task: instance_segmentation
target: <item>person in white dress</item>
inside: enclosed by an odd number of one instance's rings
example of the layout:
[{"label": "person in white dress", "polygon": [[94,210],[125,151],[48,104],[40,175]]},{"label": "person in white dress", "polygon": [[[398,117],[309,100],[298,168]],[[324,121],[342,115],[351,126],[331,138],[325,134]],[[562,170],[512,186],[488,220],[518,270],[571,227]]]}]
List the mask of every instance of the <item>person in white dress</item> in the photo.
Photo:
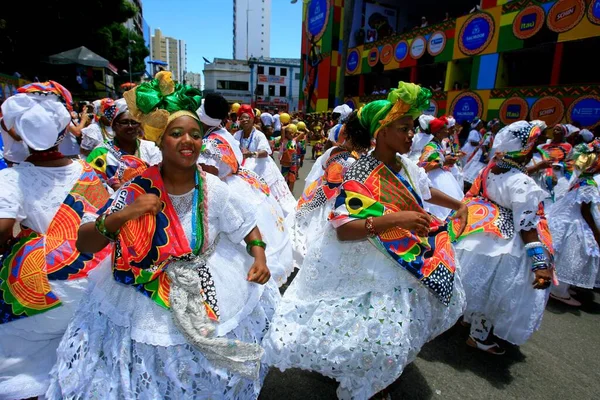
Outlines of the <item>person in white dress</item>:
[{"label": "person in white dress", "polygon": [[[424,147],[418,165],[426,171],[433,187],[453,198],[462,202],[464,195],[461,187],[450,170],[456,163],[458,159],[450,155],[446,156],[442,141],[447,138],[449,134],[448,127],[448,119],[443,115],[442,117],[429,120],[427,124],[427,131],[432,134],[432,139]],[[425,209],[443,221],[446,219],[452,210],[448,208],[442,207],[425,202]]]},{"label": "person in white dress", "polygon": [[[91,168],[83,162],[69,160],[57,150],[71,120],[66,105],[70,106],[71,97],[67,90],[56,82],[38,83],[18,89],[24,91],[10,97],[2,105],[3,125],[14,132],[18,139],[27,145],[29,156],[18,165],[0,171],[0,245],[3,251],[0,269],[0,392],[1,399],[25,399],[43,396],[49,386],[49,373],[56,360],[56,350],[70,320],[84,295],[88,283],[87,274],[109,253],[100,253],[94,258],[89,254],[80,254],[75,248],[76,233],[84,210],[93,212],[108,199],[108,194]],[[15,228],[21,229],[15,240],[11,239]]]},{"label": "person in white dress", "polygon": [[305,189],[297,204],[292,231],[292,238],[294,246],[294,261],[296,266],[300,268],[311,244],[319,241],[327,225],[327,220],[332,210],[345,174],[354,162],[369,150],[371,145],[371,136],[361,127],[357,113],[352,113],[344,124],[344,128],[338,139],[341,145],[333,147],[317,160],[318,163],[324,156],[328,157],[322,162],[321,175],[309,185]]},{"label": "person in white dress", "polygon": [[[245,206],[245,201],[217,177],[203,172],[197,166],[203,135],[196,111],[200,104],[200,91],[172,82],[169,71],[157,73],[157,82],[144,83],[125,94],[131,114],[142,122],[146,137],[160,143],[163,154],[163,164],[151,167],[122,187],[97,215],[88,215],[79,230],[78,246],[94,252],[107,247],[114,249],[113,265],[100,266],[86,300],[76,312],[58,349],[58,360],[51,373],[51,384],[45,396],[50,399],[76,398],[135,399],[193,399],[198,398],[257,399],[267,369],[261,360],[263,350],[260,345],[279,297],[279,293],[266,265],[265,251],[253,212]],[[145,114],[135,101],[152,91],[152,97],[162,99],[158,107]],[[238,251],[242,240],[246,241],[248,254]],[[141,87],[145,93],[136,93]],[[168,103],[169,111],[162,109]]]},{"label": "person in white dress", "polygon": [[595,142],[588,144],[581,144],[575,147],[574,152],[570,158],[574,163],[575,175],[566,194],[549,207],[547,211],[549,225],[554,243],[556,271],[560,284],[552,287],[550,296],[554,299],[578,308],[582,304],[572,297],[570,291],[570,286],[591,289],[600,286],[600,224],[600,192],[594,176],[600,172],[600,142]]},{"label": "person in white dress", "polygon": [[469,157],[463,170],[464,176],[464,180],[470,184],[472,184],[482,170],[483,170],[490,160],[490,151],[493,146],[493,141],[495,136],[501,127],[499,119],[494,119],[489,121],[487,125],[488,130],[475,150]]},{"label": "person in white dress", "polygon": [[90,152],[86,160],[96,171],[111,193],[119,188],[125,183],[143,172],[147,167],[159,164],[162,160],[162,155],[159,148],[154,142],[140,138],[142,132],[139,122],[135,121],[129,112],[125,99],[119,99],[114,103],[113,116],[110,126],[114,134],[114,138],[103,142]]},{"label": "person in white dress", "polygon": [[268,141],[264,134],[255,128],[253,123],[254,117],[254,112],[250,106],[243,104],[238,111],[240,125],[242,129],[234,134],[234,138],[240,143],[240,147],[244,158],[242,166],[255,172],[266,181],[270,189],[271,193],[279,203],[286,216],[294,212],[296,201],[289,189],[287,184],[276,163],[270,156],[272,152]]},{"label": "person in white dress", "polygon": [[292,244],[290,236],[291,230],[286,224],[284,214],[278,202],[271,194],[266,182],[255,173],[242,167],[243,157],[238,141],[221,125],[222,118],[227,115],[228,107],[228,102],[223,96],[216,94],[208,94],[203,100],[201,107],[196,111],[205,130],[202,151],[198,160],[203,169],[219,177],[234,191],[246,199],[246,207],[256,212],[257,225],[268,247],[266,251],[267,261],[273,278],[280,287],[284,284],[294,268],[292,257]]},{"label": "person in white dress", "polygon": [[461,149],[464,154],[461,159],[461,164],[463,168],[466,166],[467,162],[472,154],[477,148],[480,145],[482,138],[480,131],[483,127],[483,122],[480,118],[475,118],[471,123],[471,130],[466,141]]},{"label": "person in white dress", "polygon": [[94,110],[94,122],[81,130],[81,142],[80,149],[83,156],[87,156],[92,150],[106,141],[114,138],[114,133],[111,126],[116,108],[114,100],[110,98],[104,98],[93,102]]},{"label": "person in white dress", "polygon": [[[311,245],[302,268],[286,292],[264,342],[267,362],[280,369],[299,368],[315,371],[339,381],[338,397],[342,399],[369,399],[398,379],[406,365],[413,361],[424,344],[455,324],[464,308],[464,294],[460,279],[455,273],[454,255],[444,226],[432,220],[419,204],[425,198],[458,208],[461,219],[466,221],[466,208],[460,203],[430,188],[426,173],[405,157],[396,155],[410,151],[414,120],[429,104],[430,92],[416,85],[401,82],[398,89],[391,92],[388,98],[367,104],[359,112],[361,129],[376,139],[376,150],[356,161],[346,173],[330,224],[325,230],[322,238]],[[428,234],[432,238],[430,251],[425,255],[417,237]],[[411,263],[411,259],[422,265],[424,270]],[[375,187],[381,188],[381,195],[374,191]],[[400,244],[405,238],[407,245]]]},{"label": "person in white dress", "polygon": [[502,129],[496,137],[493,149],[498,161],[490,163],[473,184],[468,195],[469,223],[455,246],[467,297],[467,308],[463,320],[471,325],[468,345],[495,355],[503,355],[505,351],[494,336],[516,345],[523,345],[540,326],[552,279],[551,249],[552,243],[541,205],[547,194],[525,172],[525,166],[533,155],[541,130],[536,126],[524,121],[518,121]]}]

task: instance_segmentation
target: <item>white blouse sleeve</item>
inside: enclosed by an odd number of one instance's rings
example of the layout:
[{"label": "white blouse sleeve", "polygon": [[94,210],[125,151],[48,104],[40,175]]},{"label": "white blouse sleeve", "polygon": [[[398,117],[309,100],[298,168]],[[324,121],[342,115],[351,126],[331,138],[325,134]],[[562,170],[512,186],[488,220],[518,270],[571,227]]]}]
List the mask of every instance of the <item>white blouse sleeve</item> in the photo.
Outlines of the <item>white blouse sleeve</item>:
[{"label": "white blouse sleeve", "polygon": [[81,130],[82,136],[82,141],[80,147],[85,150],[90,151],[92,150],[103,142],[102,132],[97,124],[92,124],[85,128]]},{"label": "white blouse sleeve", "polygon": [[233,243],[239,243],[257,226],[256,213],[248,207],[247,201],[237,193],[233,191],[216,177],[207,175],[211,187],[209,195],[218,196],[220,208],[217,211],[216,216],[218,219],[217,227],[218,231],[226,234]]},{"label": "white blouse sleeve", "polygon": [[162,153],[160,149],[156,144],[152,143],[151,142],[148,146],[148,160],[145,161],[151,166],[160,164],[162,161]]},{"label": "white blouse sleeve", "polygon": [[523,174],[513,177],[514,181],[510,185],[510,196],[511,206],[513,213],[513,219],[515,231],[527,231],[536,228],[539,221],[537,214],[540,203],[547,197],[547,193],[535,183],[533,179]]},{"label": "white blouse sleeve", "polygon": [[18,223],[27,218],[23,207],[24,199],[23,193],[19,187],[19,175],[13,169],[7,169],[0,171],[0,186],[3,190],[0,190],[0,218],[15,219]]},{"label": "white blouse sleeve", "polygon": [[268,155],[272,153],[271,148],[268,141],[266,137],[263,133],[259,131],[255,131],[255,136],[254,140],[256,144],[256,150],[254,151],[267,151]]},{"label": "white blouse sleeve", "polygon": [[480,133],[475,130],[471,130],[473,131],[470,131],[467,141],[470,142],[478,142],[481,140],[481,136]]}]

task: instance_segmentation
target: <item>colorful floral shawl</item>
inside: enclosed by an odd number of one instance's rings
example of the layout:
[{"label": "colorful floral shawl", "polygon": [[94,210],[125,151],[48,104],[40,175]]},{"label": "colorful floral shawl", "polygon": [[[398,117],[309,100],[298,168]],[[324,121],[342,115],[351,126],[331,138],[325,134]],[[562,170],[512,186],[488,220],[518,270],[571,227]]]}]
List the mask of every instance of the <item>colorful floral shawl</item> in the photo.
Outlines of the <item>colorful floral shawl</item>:
[{"label": "colorful floral shawl", "polygon": [[[330,220],[335,228],[353,220],[379,216],[400,211],[415,211],[424,212],[422,200],[415,191],[412,185],[402,175],[397,174],[370,155],[366,155],[352,165],[346,174]],[[428,237],[420,237],[409,231],[398,227],[390,229],[370,239],[376,248],[414,276],[434,294],[443,304],[448,305],[452,297],[455,269],[454,253],[448,235],[446,224],[433,217]]]},{"label": "colorful floral shawl", "polygon": [[93,213],[107,201],[109,195],[92,168],[88,164],[81,162],[84,170],[53,218],[46,233],[43,234],[23,226],[21,232],[3,256],[0,271],[0,324],[42,313],[57,307],[63,303],[53,291],[49,281],[54,280],[73,280],[87,277],[88,273],[111,252],[107,249],[95,254],[80,253],[76,247],[78,231],[84,213]]},{"label": "colorful floral shawl", "polygon": [[432,140],[424,146],[418,165],[428,171],[432,170],[438,167],[450,172],[450,166],[444,166],[443,163],[444,156],[443,155],[444,151],[440,143],[434,140]]},{"label": "colorful floral shawl", "polygon": [[[152,166],[140,175],[124,185],[116,194],[115,198],[108,201],[98,214],[109,214],[118,211],[131,204],[142,194],[154,194],[162,201],[162,210],[155,216],[146,214],[136,220],[129,221],[122,227],[114,248],[113,276],[116,281],[133,287],[162,307],[170,309],[170,281],[166,273],[167,266],[174,260],[191,259],[194,255],[178,217],[165,188],[160,172],[159,166]],[[202,233],[198,238],[201,242],[201,254],[208,250],[207,196],[204,172],[201,171],[199,182],[199,209]],[[218,319],[214,303],[205,298],[206,314],[213,320]],[[215,288],[204,288],[206,292]]]}]

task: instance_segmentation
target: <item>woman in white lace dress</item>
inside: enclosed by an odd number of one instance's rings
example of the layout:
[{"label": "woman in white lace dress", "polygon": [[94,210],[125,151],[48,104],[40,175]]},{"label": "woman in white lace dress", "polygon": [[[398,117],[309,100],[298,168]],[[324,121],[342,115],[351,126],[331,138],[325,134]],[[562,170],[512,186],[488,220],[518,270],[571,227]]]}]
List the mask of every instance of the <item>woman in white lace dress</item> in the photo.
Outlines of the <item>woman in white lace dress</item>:
[{"label": "woman in white lace dress", "polygon": [[581,306],[580,302],[573,298],[569,292],[570,285],[591,289],[600,286],[600,233],[599,229],[600,217],[600,192],[594,176],[600,172],[600,142],[594,142],[590,144],[582,144],[575,147],[572,157],[577,175],[572,181],[571,186],[567,193],[548,208],[548,221],[554,242],[556,270],[560,284],[552,287],[550,297],[572,306]]},{"label": "woman in white lace dress", "polygon": [[[37,83],[18,89],[19,93],[7,99],[2,105],[3,125],[12,130],[28,147],[28,158],[18,165],[0,171],[0,247],[2,251],[0,276],[0,399],[25,399],[44,395],[49,383],[49,373],[56,360],[56,350],[71,318],[88,286],[87,273],[98,265],[98,261],[109,253],[99,253],[95,259],[89,254],[80,254],[75,248],[76,233],[84,211],[93,212],[108,199],[108,194],[91,168],[85,163],[68,159],[58,151],[58,145],[63,138],[71,117],[65,105],[70,107],[71,97],[67,90],[55,82]],[[16,227],[21,229],[15,240],[10,240]]]},{"label": "woman in white lace dress", "polygon": [[[200,92],[173,82],[168,71],[158,73],[156,80],[139,86],[125,94],[132,115],[143,123],[146,136],[160,143],[163,154],[163,164],[150,168],[120,189],[98,214],[88,216],[92,222],[82,224],[77,245],[95,252],[109,245],[114,249],[113,268],[99,268],[89,295],[72,320],[58,349],[58,361],[52,372],[51,384],[46,396],[51,399],[73,398],[136,399],[184,399],[201,398],[256,399],[267,371],[261,360],[263,352],[260,344],[278,299],[279,293],[266,265],[264,246],[252,211],[244,207],[245,201],[217,177],[199,170],[196,163],[202,146],[202,129],[195,112],[200,104]],[[238,251],[242,240],[246,241],[248,254]]]},{"label": "woman in white lace dress", "polygon": [[311,245],[302,268],[286,292],[264,342],[268,362],[282,370],[295,367],[315,371],[335,379],[340,383],[337,393],[341,399],[367,399],[383,390],[398,378],[406,365],[412,362],[424,344],[452,326],[463,312],[464,295],[460,281],[455,272],[454,256],[445,226],[429,216],[422,208],[422,198],[429,199],[460,209],[459,215],[466,220],[466,209],[461,203],[429,188],[427,175],[405,156],[397,157],[397,153],[407,153],[410,149],[413,133],[413,121],[429,103],[430,92],[415,85],[401,82],[398,89],[391,92],[388,99],[369,103],[358,112],[361,127],[376,139],[376,147],[372,154],[363,156],[351,166],[344,178],[340,194],[337,198],[331,226],[327,227],[322,238]]},{"label": "woman in white lace dress", "polygon": [[266,252],[268,265],[272,276],[280,287],[284,284],[294,268],[292,257],[292,244],[290,236],[290,229],[286,225],[283,211],[264,180],[254,172],[242,167],[243,156],[237,141],[227,130],[222,127],[221,121],[228,116],[229,104],[223,96],[216,94],[208,94],[203,100],[202,106],[197,112],[205,130],[202,151],[198,161],[204,170],[217,176],[229,186],[231,190],[237,193],[246,200],[246,208],[253,210],[256,214],[257,225],[264,240],[268,245]]},{"label": "woman in white lace dress", "polygon": [[467,296],[467,307],[464,320],[471,324],[470,335],[466,344],[489,353],[499,355],[504,353],[504,349],[495,341],[493,335],[516,345],[523,345],[540,326],[552,279],[550,255],[552,244],[541,204],[547,194],[525,173],[525,166],[530,160],[541,132],[540,128],[521,120],[503,128],[495,138],[494,151],[499,161],[490,163],[473,184],[468,194],[469,223],[455,247]]},{"label": "woman in white lace dress", "polygon": [[242,129],[234,134],[234,138],[239,142],[244,159],[242,166],[253,171],[263,178],[269,186],[271,193],[279,203],[286,216],[294,212],[296,201],[289,188],[275,161],[270,156],[272,152],[271,148],[267,139],[263,133],[254,127],[254,111],[249,105],[243,104],[238,111],[238,120]]}]

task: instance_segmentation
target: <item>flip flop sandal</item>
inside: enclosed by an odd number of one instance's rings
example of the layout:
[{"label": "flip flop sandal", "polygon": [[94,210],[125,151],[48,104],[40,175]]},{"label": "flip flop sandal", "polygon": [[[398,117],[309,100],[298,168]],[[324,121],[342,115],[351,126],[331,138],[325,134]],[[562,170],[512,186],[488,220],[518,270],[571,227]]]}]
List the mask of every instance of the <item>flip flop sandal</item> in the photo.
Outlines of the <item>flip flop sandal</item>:
[{"label": "flip flop sandal", "polygon": [[482,343],[470,336],[465,343],[469,346],[485,352],[492,355],[504,355],[506,351],[495,342],[489,345],[486,345]]},{"label": "flip flop sandal", "polygon": [[557,296],[551,293],[550,296],[553,299],[561,302],[570,306],[577,307],[579,307],[583,304],[571,297],[565,298]]}]

